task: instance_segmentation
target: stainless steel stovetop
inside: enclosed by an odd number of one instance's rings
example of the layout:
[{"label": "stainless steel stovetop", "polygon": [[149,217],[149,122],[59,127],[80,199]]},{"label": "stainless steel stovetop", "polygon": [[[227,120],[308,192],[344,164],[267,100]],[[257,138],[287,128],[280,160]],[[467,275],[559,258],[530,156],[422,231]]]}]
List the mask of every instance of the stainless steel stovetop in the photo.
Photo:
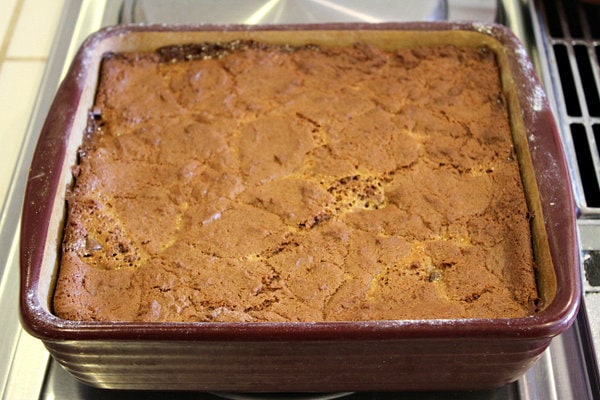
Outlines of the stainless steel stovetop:
[{"label": "stainless steel stovetop", "polygon": [[[270,23],[363,21],[371,22],[445,19],[495,21],[508,25],[524,43],[543,81],[560,128],[573,179],[573,188],[580,213],[578,224],[581,243],[585,296],[582,309],[575,324],[556,339],[533,367],[515,383],[496,389],[472,392],[376,393],[343,394],[347,399],[579,399],[600,399],[600,381],[597,361],[600,357],[600,31],[596,24],[600,19],[600,6],[573,0],[409,0],[402,1],[376,0],[207,0],[67,0],[48,64],[5,203],[0,210],[0,313],[3,317],[0,340],[0,394],[2,399],[216,399],[233,395],[204,393],[111,391],[87,387],[78,382],[52,360],[41,343],[23,331],[18,320],[18,238],[20,214],[28,167],[39,132],[56,89],[77,48],[86,36],[104,26],[122,23]],[[284,394],[272,398],[335,398],[336,394],[304,396]],[[262,398],[266,396],[240,396],[234,398]]]}]

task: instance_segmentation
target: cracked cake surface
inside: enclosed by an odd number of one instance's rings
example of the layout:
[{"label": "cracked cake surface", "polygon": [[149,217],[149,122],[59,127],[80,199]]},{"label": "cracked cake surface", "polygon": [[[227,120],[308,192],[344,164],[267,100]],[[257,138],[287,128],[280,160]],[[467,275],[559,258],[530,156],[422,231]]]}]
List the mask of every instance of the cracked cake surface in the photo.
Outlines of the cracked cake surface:
[{"label": "cracked cake surface", "polygon": [[67,195],[68,210],[60,266],[54,298],[54,312],[63,319],[117,321],[349,321],[372,320],[523,317],[534,313],[538,302],[527,205],[511,137],[509,117],[494,53],[486,47],[435,46],[384,51],[361,43],[350,47],[284,46],[238,41],[230,43],[175,46],[148,53],[108,53],[103,59],[95,102],[73,174],[75,180]]}]

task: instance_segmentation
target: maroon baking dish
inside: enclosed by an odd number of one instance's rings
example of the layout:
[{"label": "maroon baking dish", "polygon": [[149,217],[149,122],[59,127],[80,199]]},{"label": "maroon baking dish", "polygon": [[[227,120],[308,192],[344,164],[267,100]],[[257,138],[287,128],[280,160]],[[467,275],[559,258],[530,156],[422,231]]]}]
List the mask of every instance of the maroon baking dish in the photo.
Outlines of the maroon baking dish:
[{"label": "maroon baking dish", "polygon": [[[440,23],[410,23],[267,26],[125,26],[106,28],[88,38],[79,50],[56,95],[39,138],[27,184],[21,228],[21,320],[27,332],[41,339],[55,360],[80,381],[101,388],[259,392],[306,392],[481,389],[504,385],[519,378],[542,354],[553,338],[569,327],[576,315],[581,295],[576,216],[565,159],[553,115],[523,47],[511,32],[498,24]],[[531,213],[533,241],[540,293],[545,308],[526,318],[488,319],[402,320],[352,322],[286,323],[169,323],[81,322],[64,320],[53,315],[51,301],[58,265],[65,213],[65,189],[72,179],[71,171],[83,135],[94,96],[100,59],[108,51],[145,51],[168,45],[253,38],[265,42],[297,44],[304,43],[350,45],[358,41],[388,48],[429,44],[486,45],[496,52],[501,68],[503,85],[509,105],[513,135]]]}]

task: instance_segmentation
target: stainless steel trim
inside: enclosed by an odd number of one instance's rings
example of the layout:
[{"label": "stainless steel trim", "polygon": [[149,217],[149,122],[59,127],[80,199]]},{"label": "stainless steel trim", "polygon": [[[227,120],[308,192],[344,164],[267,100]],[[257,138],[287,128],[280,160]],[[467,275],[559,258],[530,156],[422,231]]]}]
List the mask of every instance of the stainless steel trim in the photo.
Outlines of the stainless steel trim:
[{"label": "stainless steel trim", "polygon": [[296,1],[274,0],[221,0],[217,3],[208,1],[180,0],[171,1],[170,7],[164,7],[164,0],[127,0],[124,5],[122,19],[124,23],[202,23],[225,24],[235,23],[254,24],[281,24],[315,22],[383,22],[393,20],[438,20],[447,18],[446,0],[407,0],[403,1],[373,0],[366,2],[362,0],[312,0]]}]

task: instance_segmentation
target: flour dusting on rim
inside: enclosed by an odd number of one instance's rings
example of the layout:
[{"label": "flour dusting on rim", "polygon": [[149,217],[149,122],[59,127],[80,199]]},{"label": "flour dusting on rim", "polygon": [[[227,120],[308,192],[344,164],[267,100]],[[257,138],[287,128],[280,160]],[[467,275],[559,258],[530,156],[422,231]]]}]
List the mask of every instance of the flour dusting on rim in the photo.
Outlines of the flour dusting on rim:
[{"label": "flour dusting on rim", "polygon": [[526,91],[526,97],[527,103],[523,106],[528,106],[533,113],[543,111],[546,107],[545,92],[537,80],[535,72],[525,49],[522,45],[515,46],[515,52],[514,52],[516,60],[523,72],[523,77],[526,81],[527,85],[523,85],[526,90],[528,85],[530,90]]},{"label": "flour dusting on rim", "polygon": [[493,26],[489,24],[481,22],[473,22],[472,25],[473,29],[478,32],[481,33],[489,35],[493,35]]}]

